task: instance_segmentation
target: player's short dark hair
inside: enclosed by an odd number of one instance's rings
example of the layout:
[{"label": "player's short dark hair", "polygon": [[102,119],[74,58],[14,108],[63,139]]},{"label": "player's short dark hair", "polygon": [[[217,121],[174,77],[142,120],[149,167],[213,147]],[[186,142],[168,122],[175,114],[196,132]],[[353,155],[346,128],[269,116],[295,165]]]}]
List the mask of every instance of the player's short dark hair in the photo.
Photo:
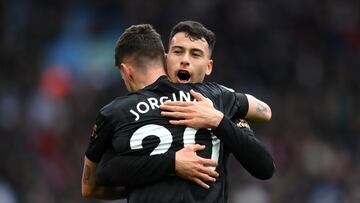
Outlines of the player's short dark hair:
[{"label": "player's short dark hair", "polygon": [[122,35],[119,38],[116,44],[115,53],[115,65],[119,67],[121,63],[123,63],[125,58],[132,60],[131,62],[136,64],[139,67],[146,65],[149,60],[161,60],[162,63],[165,64],[165,52],[161,38],[159,33],[154,29],[152,25],[148,24],[140,24],[138,25],[133,25],[126,29]]},{"label": "player's short dark hair", "polygon": [[208,29],[200,23],[195,21],[181,21],[172,28],[169,38],[169,47],[173,37],[178,33],[183,32],[187,34],[190,38],[196,40],[204,38],[207,42],[209,46],[210,54],[211,54],[216,42],[216,36],[212,31]]}]

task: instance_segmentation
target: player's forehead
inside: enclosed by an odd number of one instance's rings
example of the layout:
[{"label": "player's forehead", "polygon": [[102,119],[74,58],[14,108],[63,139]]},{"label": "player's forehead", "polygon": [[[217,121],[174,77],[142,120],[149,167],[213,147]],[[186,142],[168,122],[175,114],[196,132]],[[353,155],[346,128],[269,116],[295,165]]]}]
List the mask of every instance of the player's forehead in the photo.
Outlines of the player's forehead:
[{"label": "player's forehead", "polygon": [[201,50],[205,52],[209,52],[209,46],[205,38],[197,39],[191,38],[187,33],[183,32],[178,32],[180,33],[176,33],[170,42],[170,49],[175,48],[195,49],[197,49]]}]

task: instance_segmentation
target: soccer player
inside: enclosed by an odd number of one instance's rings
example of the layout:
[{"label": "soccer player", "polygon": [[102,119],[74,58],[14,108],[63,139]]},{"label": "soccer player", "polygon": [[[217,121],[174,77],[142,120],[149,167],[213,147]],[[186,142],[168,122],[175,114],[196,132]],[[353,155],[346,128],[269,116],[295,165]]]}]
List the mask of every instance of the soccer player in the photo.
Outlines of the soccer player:
[{"label": "soccer player", "polygon": [[[169,160],[163,164],[170,163],[175,157],[175,152],[187,145],[197,143],[207,146],[199,154],[199,156],[216,159],[219,164],[216,170],[220,173],[219,180],[215,182],[209,190],[205,191],[191,183],[173,175],[174,171],[174,164],[165,165],[165,171],[154,171],[154,175],[165,172],[168,176],[161,181],[145,187],[131,187],[131,183],[127,183],[129,195],[129,202],[194,202],[199,200],[203,202],[223,202],[227,199],[223,194],[226,189],[224,165],[223,148],[219,143],[219,139],[208,130],[171,125],[166,117],[161,117],[159,107],[165,100],[186,101],[194,100],[189,93],[191,89],[195,89],[211,99],[215,107],[225,112],[218,115],[220,119],[216,126],[215,133],[230,149],[235,142],[243,143],[245,148],[240,147],[238,153],[251,146],[255,154],[260,156],[255,159],[267,162],[272,176],[273,170],[272,158],[253,136],[248,136],[253,133],[248,130],[239,132],[237,128],[228,118],[235,118],[239,116],[239,111],[240,102],[235,93],[217,84],[209,84],[183,85],[170,83],[165,76],[164,63],[162,52],[164,52],[159,36],[149,25],[139,25],[127,29],[118,42],[116,59],[126,86],[131,91],[137,91],[125,97],[119,98],[103,108],[97,118],[96,127],[86,154],[83,181],[83,186],[95,184],[95,180],[91,179],[93,171],[88,170],[87,166],[93,167],[100,159],[105,150],[110,146],[115,153],[127,156],[143,156],[154,157],[153,161],[160,160]],[[112,191],[102,186],[98,195],[110,194]],[[203,160],[205,165],[216,166],[215,162]],[[228,136],[225,132],[230,132],[239,136]],[[118,174],[124,177],[128,174]],[[202,147],[197,145],[193,146]]]},{"label": "soccer player", "polygon": [[[184,21],[180,22],[172,28],[169,38],[169,47],[167,55],[167,74],[172,82],[185,83],[196,83],[203,82],[205,76],[211,74],[213,66],[213,61],[211,57],[215,44],[216,38],[215,34],[200,23],[195,21]],[[269,121],[272,115],[270,107],[265,103],[257,99],[251,95],[245,94],[246,98],[245,100],[248,104],[244,118],[248,121]]]},{"label": "soccer player", "polygon": [[[215,43],[215,34],[198,22],[192,21],[182,21],[173,27],[169,37],[169,48],[167,56],[167,73],[169,77],[173,82],[185,83],[192,82],[190,83],[201,82],[204,80],[205,75],[210,75],[212,71],[213,63],[211,56]],[[209,118],[213,117],[210,112],[214,113],[211,108],[206,108],[206,106],[202,106],[195,102],[168,102],[167,104],[160,107],[163,110],[174,111],[172,112],[163,112],[162,115],[176,118],[176,120],[170,120],[170,123],[178,125],[185,125],[198,128],[209,128]],[[244,119],[250,121],[268,121],[271,117],[271,110],[268,105],[252,96],[247,94],[237,94],[246,103],[243,108],[245,108],[245,116],[237,120],[238,126],[243,126],[250,127]],[[246,153],[238,154],[234,153],[237,159],[254,177],[264,179],[264,175],[259,175],[259,166],[251,166],[244,163]],[[191,176],[187,176],[186,179],[195,179]],[[231,148],[227,148],[227,152],[232,152]]]}]

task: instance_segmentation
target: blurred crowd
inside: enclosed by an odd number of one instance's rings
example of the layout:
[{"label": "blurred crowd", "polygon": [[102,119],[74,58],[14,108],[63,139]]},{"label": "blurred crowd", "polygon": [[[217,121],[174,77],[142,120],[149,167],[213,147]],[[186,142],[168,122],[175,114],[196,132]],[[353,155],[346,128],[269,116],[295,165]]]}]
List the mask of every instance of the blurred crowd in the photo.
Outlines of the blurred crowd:
[{"label": "blurred crowd", "polygon": [[126,94],[126,89],[114,64],[114,49],[116,40],[126,27],[140,23],[150,23],[159,31],[166,47],[171,27],[181,20],[197,20],[218,34],[213,57],[215,70],[205,81],[215,81],[241,92],[252,94],[271,106],[274,118],[267,124],[251,124],[258,137],[268,148],[276,159],[277,171],[273,178],[266,181],[255,180],[232,158],[229,164],[230,203],[360,203],[360,110],[356,104],[360,104],[360,2],[356,0],[325,0],[321,1],[303,0],[195,0],[156,1],[146,0],[74,1],[66,0],[48,1],[7,0],[0,2],[0,135],[0,203],[72,203],[101,201],[83,199],[80,192],[82,167],[84,154],[98,110],[114,98]]}]

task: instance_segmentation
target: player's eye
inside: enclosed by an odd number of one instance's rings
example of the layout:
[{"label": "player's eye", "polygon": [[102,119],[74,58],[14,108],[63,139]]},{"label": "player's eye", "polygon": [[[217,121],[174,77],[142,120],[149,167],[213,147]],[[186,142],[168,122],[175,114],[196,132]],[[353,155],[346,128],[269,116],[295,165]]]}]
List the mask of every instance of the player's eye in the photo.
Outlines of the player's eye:
[{"label": "player's eye", "polygon": [[176,54],[181,54],[183,52],[180,50],[173,50],[173,53]]},{"label": "player's eye", "polygon": [[196,58],[201,56],[202,55],[196,52],[192,53],[192,55]]}]

